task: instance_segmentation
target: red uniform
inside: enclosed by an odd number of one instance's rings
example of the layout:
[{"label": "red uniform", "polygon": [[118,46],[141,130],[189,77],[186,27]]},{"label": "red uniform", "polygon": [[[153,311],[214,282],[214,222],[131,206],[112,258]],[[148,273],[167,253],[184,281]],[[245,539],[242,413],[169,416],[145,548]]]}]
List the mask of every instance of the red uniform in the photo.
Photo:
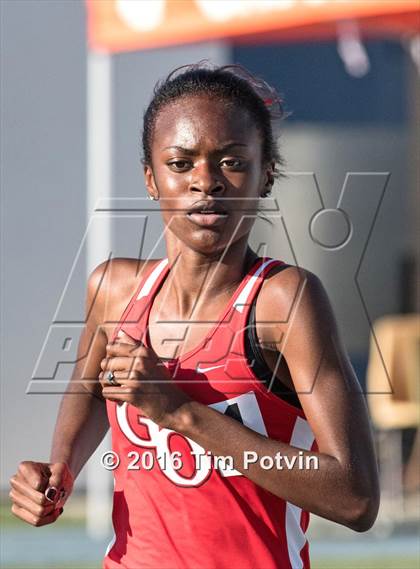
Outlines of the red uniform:
[{"label": "red uniform", "polygon": [[[308,513],[265,490],[231,467],[228,462],[218,461],[192,440],[169,429],[162,428],[146,417],[134,406],[107,401],[107,408],[112,434],[112,447],[121,460],[120,465],[114,471],[114,497],[112,517],[115,535],[107,550],[103,564],[103,569],[309,569],[308,545],[305,535],[309,520]],[[250,305],[268,272],[283,261],[259,257],[242,281],[218,321],[198,346],[176,359],[165,362],[176,383],[194,399],[236,419],[256,432],[306,450],[317,449],[313,434],[302,411],[274,395],[253,372],[247,361],[244,349],[244,337]],[[114,338],[120,328],[132,337],[149,346],[148,318],[155,294],[169,272],[168,259],[163,259],[141,279],[140,285],[114,332]]]}]

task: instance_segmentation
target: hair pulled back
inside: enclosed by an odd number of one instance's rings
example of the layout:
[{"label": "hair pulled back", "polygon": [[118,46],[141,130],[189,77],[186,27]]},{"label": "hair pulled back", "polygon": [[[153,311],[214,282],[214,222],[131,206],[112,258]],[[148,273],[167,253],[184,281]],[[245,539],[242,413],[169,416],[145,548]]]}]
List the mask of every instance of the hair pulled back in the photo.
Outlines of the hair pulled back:
[{"label": "hair pulled back", "polygon": [[185,97],[204,94],[246,109],[255,122],[256,126],[260,132],[262,141],[262,160],[267,163],[274,162],[276,167],[276,173],[281,175],[278,168],[284,166],[284,161],[279,153],[275,138],[275,127],[285,115],[282,100],[275,90],[263,80],[256,77],[240,65],[234,65],[214,66],[205,60],[195,64],[182,66],[174,70],[163,80],[157,83],[155,87],[153,97],[144,114],[142,142],[144,164],[152,165],[151,151],[157,115],[166,105]]}]

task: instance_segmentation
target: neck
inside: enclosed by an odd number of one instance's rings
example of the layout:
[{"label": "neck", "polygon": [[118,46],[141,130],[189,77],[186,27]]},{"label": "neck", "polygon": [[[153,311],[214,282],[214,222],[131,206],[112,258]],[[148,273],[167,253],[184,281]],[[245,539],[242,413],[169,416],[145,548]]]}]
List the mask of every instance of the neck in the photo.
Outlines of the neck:
[{"label": "neck", "polygon": [[233,293],[249,269],[255,263],[257,256],[248,245],[248,234],[242,239],[238,240],[227,249],[210,254],[203,254],[186,247],[167,247],[169,264],[172,270],[165,281],[166,294],[164,293],[165,301],[170,303],[180,317],[191,318],[194,312],[199,311],[201,306],[208,306],[219,297]]}]

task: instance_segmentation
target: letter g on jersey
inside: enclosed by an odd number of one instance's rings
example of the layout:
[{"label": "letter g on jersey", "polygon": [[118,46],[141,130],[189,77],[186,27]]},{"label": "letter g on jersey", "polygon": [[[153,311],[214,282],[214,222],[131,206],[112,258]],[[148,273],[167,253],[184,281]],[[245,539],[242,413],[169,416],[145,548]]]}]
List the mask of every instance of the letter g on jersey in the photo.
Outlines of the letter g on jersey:
[{"label": "letter g on jersey", "polygon": [[[212,456],[207,454],[205,449],[190,439],[170,429],[161,428],[151,420],[141,415],[136,412],[136,422],[140,429],[135,428],[133,424],[133,418],[129,418],[134,408],[125,403],[120,406],[116,406],[116,418],[121,431],[130,442],[140,448],[155,449],[158,464],[163,474],[176,485],[189,487],[201,485],[210,475],[213,469],[212,464]],[[238,420],[248,427],[261,434],[268,436],[255,394],[251,391],[231,399],[222,401],[209,406]],[[194,471],[191,476],[187,477],[173,467],[171,456],[174,450],[170,448],[170,440],[173,435],[180,436],[189,448],[195,464]],[[218,472],[223,476],[241,476],[242,474],[236,470],[218,463]]]}]

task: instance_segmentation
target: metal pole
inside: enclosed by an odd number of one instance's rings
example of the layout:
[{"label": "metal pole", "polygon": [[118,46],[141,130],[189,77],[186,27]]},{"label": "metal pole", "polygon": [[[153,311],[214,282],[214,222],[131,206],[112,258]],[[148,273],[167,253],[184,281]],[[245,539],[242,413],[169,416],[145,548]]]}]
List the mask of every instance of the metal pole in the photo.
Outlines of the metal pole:
[{"label": "metal pole", "polygon": [[[111,221],[108,215],[99,219],[100,214],[95,214],[95,207],[100,198],[110,197],[112,193],[112,59],[110,55],[88,52],[87,65],[87,197],[86,210],[89,227],[87,238],[87,276],[100,263],[109,257],[111,249]],[[104,451],[111,448],[110,434],[108,433],[86,465],[86,529],[89,536],[96,539],[102,539],[110,534],[112,502],[112,475],[100,463],[100,457]]]}]

